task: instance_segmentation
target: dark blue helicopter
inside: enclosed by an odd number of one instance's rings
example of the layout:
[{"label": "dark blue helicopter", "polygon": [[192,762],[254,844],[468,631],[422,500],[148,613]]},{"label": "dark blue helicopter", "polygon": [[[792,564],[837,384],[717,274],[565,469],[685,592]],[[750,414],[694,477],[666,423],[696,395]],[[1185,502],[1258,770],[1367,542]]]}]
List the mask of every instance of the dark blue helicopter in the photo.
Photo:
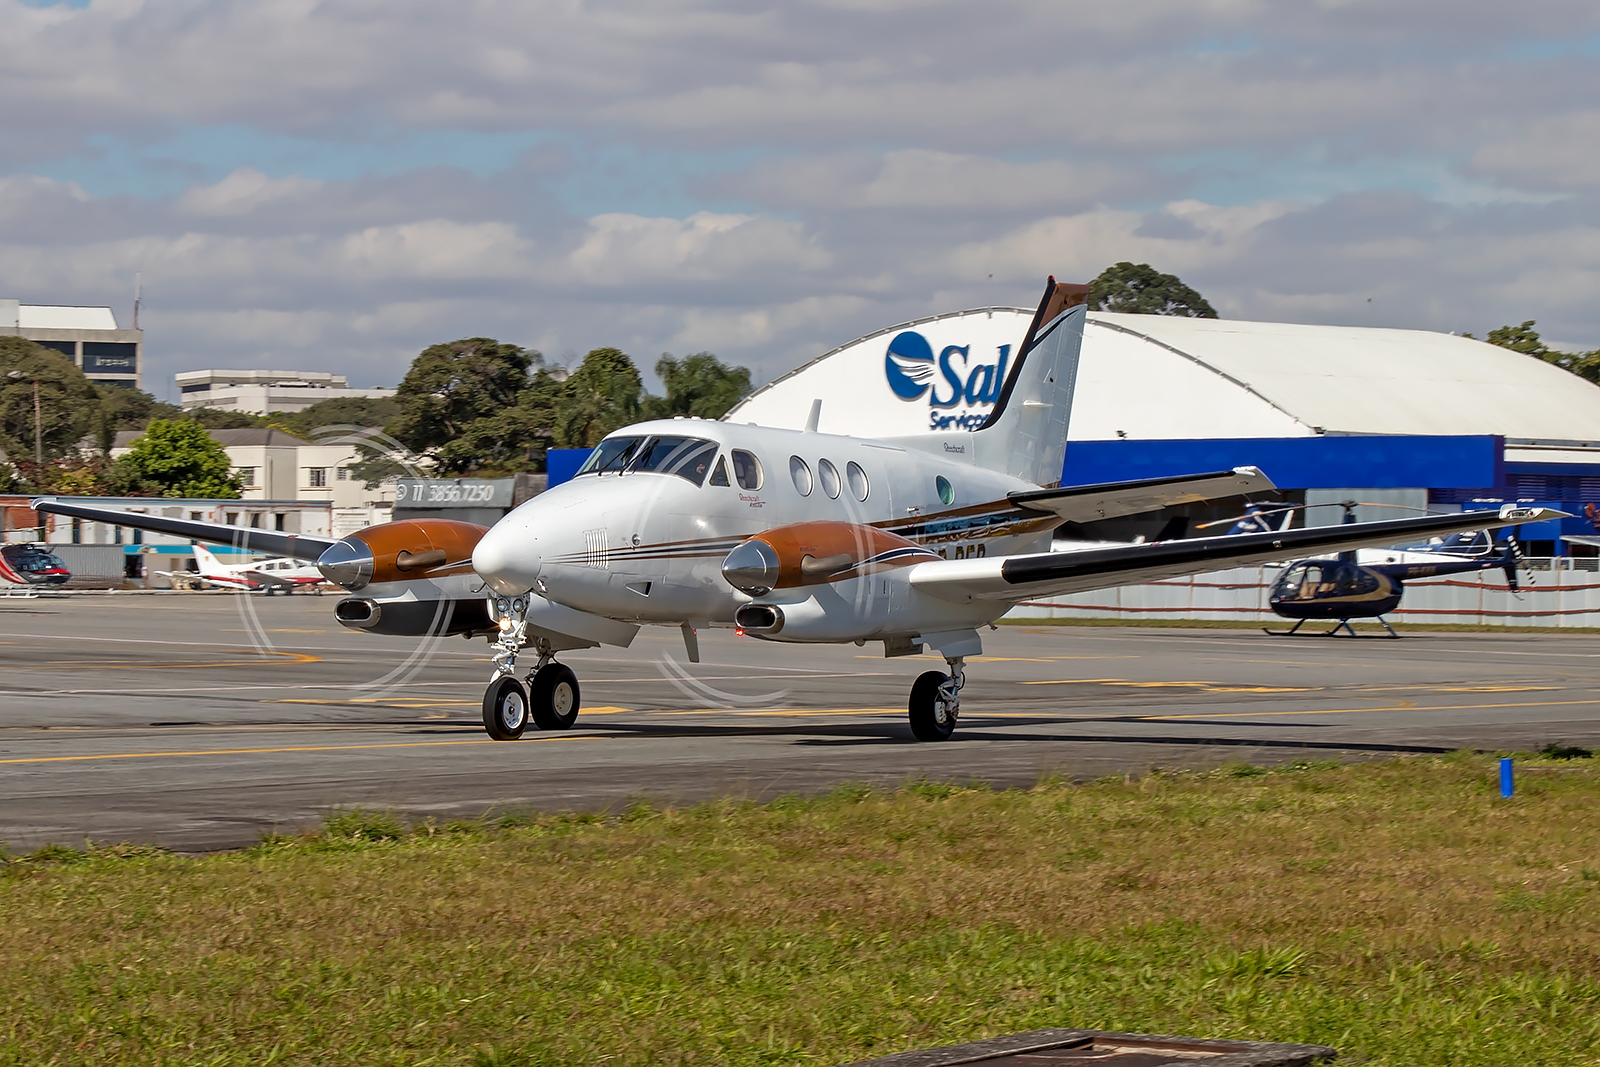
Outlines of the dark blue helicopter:
[{"label": "dark blue helicopter", "polygon": [[[1517,570],[1523,563],[1522,553],[1513,531],[1498,551],[1485,531],[1455,535],[1427,545],[1341,553],[1337,557],[1300,560],[1290,564],[1272,586],[1268,604],[1277,615],[1297,621],[1289,630],[1264,629],[1268,635],[1293,636],[1309,620],[1336,620],[1336,625],[1320,635],[1331,636],[1343,631],[1358,637],[1349,619],[1376,619],[1391,638],[1399,636],[1382,616],[1397,608],[1404,593],[1404,581],[1501,568],[1513,594],[1519,589]],[[1253,505],[1229,532],[1259,532],[1276,528],[1269,524],[1266,516],[1300,509],[1299,505],[1274,508],[1267,505]],[[1354,522],[1355,501],[1344,501],[1344,523]]]}]

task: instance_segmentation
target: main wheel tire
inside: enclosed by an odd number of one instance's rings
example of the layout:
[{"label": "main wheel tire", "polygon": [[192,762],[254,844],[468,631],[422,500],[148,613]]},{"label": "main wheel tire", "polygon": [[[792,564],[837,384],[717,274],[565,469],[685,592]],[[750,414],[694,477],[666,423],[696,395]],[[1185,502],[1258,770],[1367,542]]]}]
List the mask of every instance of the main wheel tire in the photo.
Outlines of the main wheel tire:
[{"label": "main wheel tire", "polygon": [[918,741],[940,741],[948,739],[954,731],[955,717],[940,714],[941,706],[940,687],[948,681],[948,675],[937,671],[928,671],[919,676],[911,689],[908,712],[912,733]]},{"label": "main wheel tire", "polygon": [[530,679],[529,694],[532,719],[541,730],[565,730],[572,727],[580,711],[580,691],[577,677],[569,668],[558,663],[549,663]]},{"label": "main wheel tire", "polygon": [[483,720],[486,731],[491,738],[498,741],[516,740],[521,737],[528,724],[530,703],[528,693],[517,678],[505,675],[491,683],[486,692],[483,703]]}]

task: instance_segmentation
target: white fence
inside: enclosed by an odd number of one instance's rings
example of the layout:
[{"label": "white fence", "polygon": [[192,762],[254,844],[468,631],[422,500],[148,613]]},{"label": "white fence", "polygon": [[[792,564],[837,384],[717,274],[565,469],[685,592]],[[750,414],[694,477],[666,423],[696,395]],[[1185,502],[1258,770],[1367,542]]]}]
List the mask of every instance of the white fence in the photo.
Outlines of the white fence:
[{"label": "white fence", "polygon": [[[1407,582],[1400,607],[1386,617],[1393,622],[1473,624],[1499,626],[1600,627],[1600,573],[1587,570],[1552,569],[1549,561],[1531,561],[1534,570],[1522,573],[1520,593],[1512,595],[1500,570]],[[1265,566],[1241,568],[1184,578],[1025,602],[1009,613],[1008,618],[1106,618],[1130,621],[1170,619],[1191,620],[1280,621],[1267,605],[1268,593],[1283,569]]]}]

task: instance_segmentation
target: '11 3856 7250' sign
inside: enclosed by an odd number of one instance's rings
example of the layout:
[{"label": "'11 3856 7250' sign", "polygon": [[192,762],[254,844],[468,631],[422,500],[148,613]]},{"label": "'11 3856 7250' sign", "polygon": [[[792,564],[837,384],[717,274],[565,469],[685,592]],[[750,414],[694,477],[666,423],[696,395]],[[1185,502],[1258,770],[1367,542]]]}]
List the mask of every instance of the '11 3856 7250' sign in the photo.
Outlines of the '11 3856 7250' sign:
[{"label": "'11 3856 7250' sign", "polygon": [[510,508],[513,496],[513,479],[432,479],[402,478],[397,481],[395,503],[398,508]]}]

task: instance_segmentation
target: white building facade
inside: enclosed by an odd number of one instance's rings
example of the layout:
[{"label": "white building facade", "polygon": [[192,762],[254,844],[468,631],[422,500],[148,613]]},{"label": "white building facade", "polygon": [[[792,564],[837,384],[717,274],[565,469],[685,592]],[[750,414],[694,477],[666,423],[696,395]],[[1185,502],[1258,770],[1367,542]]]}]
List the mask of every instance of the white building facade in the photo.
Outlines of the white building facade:
[{"label": "white building facade", "polygon": [[[288,501],[324,504],[338,511],[360,510],[371,522],[385,521],[394,501],[394,482],[387,482],[370,489],[350,470],[365,457],[352,441],[342,437],[324,441],[310,441],[278,429],[253,427],[240,429],[210,429],[207,433],[225,449],[235,473],[241,477],[243,502]],[[141,431],[119,431],[111,454],[114,459],[126,453]]]},{"label": "white building facade", "polygon": [[0,298],[0,335],[19,336],[66,355],[95,384],[142,389],[142,329],[120,329],[111,308],[22,304],[18,300]]},{"label": "white building facade", "polygon": [[396,390],[384,388],[350,388],[345,376],[328,372],[289,370],[243,370],[211,369],[180,372],[174,376],[180,391],[180,402],[183,409],[212,408],[257,414],[298,412],[324,400],[349,398],[379,399],[393,397]]}]

